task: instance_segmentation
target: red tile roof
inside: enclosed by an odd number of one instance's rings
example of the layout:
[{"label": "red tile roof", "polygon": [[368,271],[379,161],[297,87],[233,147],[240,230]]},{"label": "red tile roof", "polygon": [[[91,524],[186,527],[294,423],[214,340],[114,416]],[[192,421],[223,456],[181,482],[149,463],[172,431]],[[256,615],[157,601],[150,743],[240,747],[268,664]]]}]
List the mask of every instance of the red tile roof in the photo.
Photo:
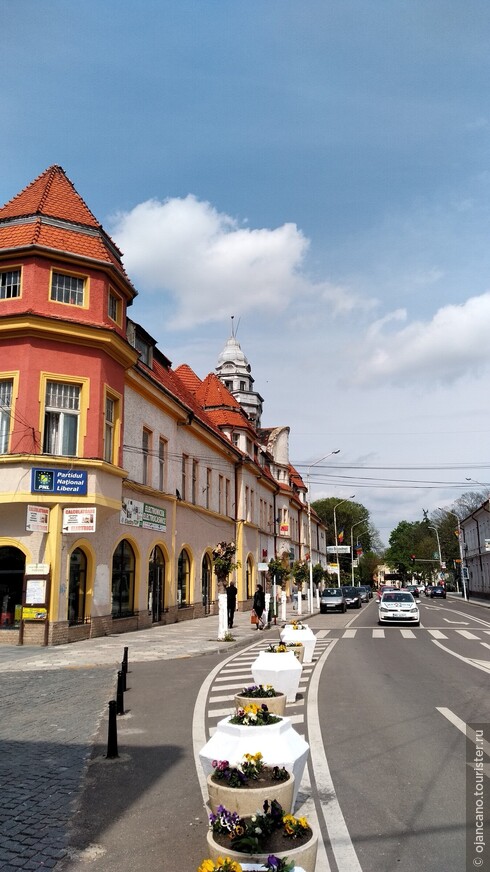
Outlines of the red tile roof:
[{"label": "red tile roof", "polygon": [[106,233],[78,193],[60,166],[52,166],[0,209],[0,250],[34,246],[107,263],[115,267],[130,287],[133,295],[136,293],[125,272],[119,249]]},{"label": "red tile roof", "polygon": [[78,193],[60,166],[53,165],[44,172],[0,209],[0,221],[9,218],[37,215],[48,216],[97,228],[101,226]]},{"label": "red tile roof", "polygon": [[207,409],[216,408],[241,409],[240,404],[217,377],[214,373],[209,373],[201,384],[196,392],[196,397],[203,407]]},{"label": "red tile roof", "polygon": [[176,368],[175,372],[182,381],[191,392],[195,394],[202,382],[190,366],[186,364],[182,364]]}]

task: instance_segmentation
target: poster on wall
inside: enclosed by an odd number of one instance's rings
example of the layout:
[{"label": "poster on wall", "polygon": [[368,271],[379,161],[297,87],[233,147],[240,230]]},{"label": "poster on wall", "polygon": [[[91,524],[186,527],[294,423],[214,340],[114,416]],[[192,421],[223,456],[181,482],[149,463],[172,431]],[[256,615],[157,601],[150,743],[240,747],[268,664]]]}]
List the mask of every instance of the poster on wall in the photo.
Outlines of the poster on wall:
[{"label": "poster on wall", "polygon": [[63,509],[63,522],[62,526],[63,532],[70,533],[91,532],[95,532],[96,526],[96,507],[80,507],[78,508],[67,508]]},{"label": "poster on wall", "polygon": [[27,506],[26,529],[28,531],[35,531],[48,532],[49,518],[49,507],[29,505]]},{"label": "poster on wall", "polygon": [[25,602],[30,605],[35,604],[44,604],[46,601],[46,579],[42,578],[31,578],[26,581],[26,587]]}]

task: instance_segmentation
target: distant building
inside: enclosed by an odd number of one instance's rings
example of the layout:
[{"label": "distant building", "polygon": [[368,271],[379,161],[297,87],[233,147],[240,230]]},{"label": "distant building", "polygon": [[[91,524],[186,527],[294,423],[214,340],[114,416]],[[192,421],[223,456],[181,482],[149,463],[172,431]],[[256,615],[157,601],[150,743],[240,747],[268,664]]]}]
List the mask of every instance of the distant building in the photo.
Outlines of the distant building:
[{"label": "distant building", "polygon": [[[217,370],[202,380],[185,364],[174,369],[151,335],[127,314],[138,292],[125,272],[120,252],[58,165],[45,171],[0,210],[0,643],[56,644],[210,614],[216,610],[216,577],[213,573],[212,552],[218,541],[236,541],[239,566],[235,573],[240,607],[248,609],[258,578],[265,579],[263,566],[275,555],[288,554],[291,560],[307,559],[307,494],[302,478],[289,462],[289,427],[261,429],[263,398],[254,390],[251,369],[233,334],[218,359]],[[326,566],[325,529],[313,511],[312,560]]]}]

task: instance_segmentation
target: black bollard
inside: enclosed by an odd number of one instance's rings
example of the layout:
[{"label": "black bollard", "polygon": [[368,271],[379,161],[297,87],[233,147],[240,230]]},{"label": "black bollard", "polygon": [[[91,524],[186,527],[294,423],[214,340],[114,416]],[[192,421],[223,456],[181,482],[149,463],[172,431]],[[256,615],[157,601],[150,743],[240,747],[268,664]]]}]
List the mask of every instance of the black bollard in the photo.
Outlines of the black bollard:
[{"label": "black bollard", "polygon": [[123,670],[126,674],[128,671],[128,647],[124,647],[123,659],[122,664],[123,662]]},{"label": "black bollard", "polygon": [[124,702],[123,679],[122,671],[118,671],[117,690],[116,698],[117,708],[117,715],[124,715]]},{"label": "black bollard", "polygon": [[117,715],[116,708],[117,704],[115,700],[113,700],[108,703],[109,707],[108,734],[107,749],[107,753],[106,755],[107,759],[113,759],[118,757],[117,728]]},{"label": "black bollard", "polygon": [[121,666],[121,673],[120,671],[121,676],[122,688],[123,692],[126,692],[127,688],[126,679],[126,671],[124,667],[124,661],[122,661]]}]

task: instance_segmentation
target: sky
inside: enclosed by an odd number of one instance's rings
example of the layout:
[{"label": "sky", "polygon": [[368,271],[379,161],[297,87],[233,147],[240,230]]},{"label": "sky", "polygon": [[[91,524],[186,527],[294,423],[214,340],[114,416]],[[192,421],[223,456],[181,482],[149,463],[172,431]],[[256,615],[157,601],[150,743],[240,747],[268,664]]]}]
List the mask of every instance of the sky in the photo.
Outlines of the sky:
[{"label": "sky", "polygon": [[6,202],[53,163],[61,165],[89,207],[123,251],[124,264],[139,294],[129,314],[153,336],[175,367],[187,362],[202,379],[213,370],[233,324],[264,403],[263,426],[290,426],[290,459],[310,485],[311,499],[353,497],[365,506],[384,543],[400,520],[422,520],[422,511],[450,505],[466,490],[485,490],[490,481],[488,383],[490,368],[490,8],[487,0],[204,0],[42,0],[8,0],[0,6],[1,89],[0,203]]}]

